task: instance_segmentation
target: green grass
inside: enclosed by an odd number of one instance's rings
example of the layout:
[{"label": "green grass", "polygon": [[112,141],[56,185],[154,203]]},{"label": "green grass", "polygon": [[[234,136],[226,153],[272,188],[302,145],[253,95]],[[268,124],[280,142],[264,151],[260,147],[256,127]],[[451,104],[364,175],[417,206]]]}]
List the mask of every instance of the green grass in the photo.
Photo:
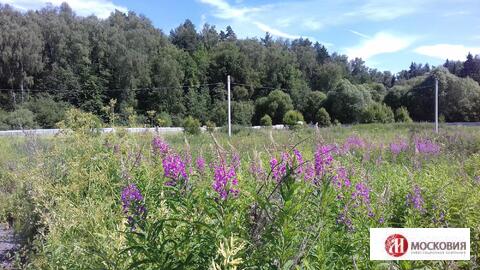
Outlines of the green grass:
[{"label": "green grass", "polygon": [[[439,135],[432,132],[432,124],[411,124],[366,125],[285,131],[237,129],[231,139],[223,133],[188,135],[170,135],[163,138],[174,152],[182,157],[191,156],[192,170],[187,170],[189,181],[179,180],[175,187],[166,186],[162,158],[152,151],[152,134],[114,134],[96,135],[80,129],[77,133],[46,138],[0,138],[0,220],[4,220],[8,214],[15,216],[17,230],[25,239],[24,261],[18,265],[28,269],[202,269],[307,269],[352,269],[356,266],[360,269],[472,269],[480,267],[480,195],[480,129],[475,127],[442,127]],[[471,227],[472,260],[464,262],[429,262],[385,263],[368,261],[368,231],[369,227]],[[274,156],[281,162],[281,153],[297,149],[302,153],[304,160],[313,162],[317,145],[334,144],[342,148],[347,138],[361,137],[365,146],[334,155],[334,160],[323,177],[317,176],[315,182],[305,181],[303,174],[294,171],[300,165],[294,157],[283,178],[278,182],[271,178],[269,161]],[[236,154],[240,155],[240,166],[235,169],[240,193],[223,201],[212,188],[214,174],[208,164],[218,164],[223,159],[229,165]],[[147,210],[145,217],[138,217],[133,231],[122,210],[121,194],[123,187],[133,183],[138,187],[144,198],[142,202]],[[415,152],[414,138],[427,138],[441,148],[439,156]],[[416,186],[420,188],[424,203],[421,210],[408,203],[407,197]],[[351,183],[350,187],[337,188],[333,177],[339,175],[340,168],[345,168]],[[409,149],[396,156],[390,152],[389,143],[401,140],[409,142]],[[352,199],[357,183],[369,188],[369,203],[358,197]],[[251,165],[261,163],[267,176],[254,176],[250,171]],[[208,166],[203,174],[196,169],[195,160],[201,156],[205,158]]]}]

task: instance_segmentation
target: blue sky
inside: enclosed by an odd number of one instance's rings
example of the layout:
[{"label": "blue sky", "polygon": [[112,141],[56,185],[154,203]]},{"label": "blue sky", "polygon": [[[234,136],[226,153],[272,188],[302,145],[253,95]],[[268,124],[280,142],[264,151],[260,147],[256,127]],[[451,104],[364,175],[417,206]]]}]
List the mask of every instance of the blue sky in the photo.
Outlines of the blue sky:
[{"label": "blue sky", "polygon": [[[392,1],[370,0],[306,0],[290,1],[268,0],[166,0],[153,1],[132,0],[49,0],[52,4],[57,5],[65,1],[80,15],[94,14],[103,18],[116,8],[123,11],[131,10],[145,15],[153,21],[154,25],[167,33],[188,18],[196,24],[199,30],[204,23],[216,25],[219,31],[230,24],[239,37],[263,37],[267,31],[277,37],[288,38],[306,37],[326,45],[330,52],[336,51],[351,57],[362,57],[370,67],[397,72],[408,67],[412,61],[437,65],[443,63],[445,59],[464,60],[467,53],[480,54],[480,0],[406,0]],[[44,5],[47,1],[37,0],[0,0],[0,2],[10,4],[20,9],[35,9]]]}]

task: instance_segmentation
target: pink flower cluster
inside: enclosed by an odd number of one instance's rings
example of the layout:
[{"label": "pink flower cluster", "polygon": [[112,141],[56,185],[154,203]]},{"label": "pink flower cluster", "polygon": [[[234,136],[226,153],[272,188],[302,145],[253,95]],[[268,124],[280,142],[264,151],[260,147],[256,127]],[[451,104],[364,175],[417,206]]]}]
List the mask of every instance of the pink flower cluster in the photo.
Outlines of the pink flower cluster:
[{"label": "pink flower cluster", "polygon": [[417,151],[422,154],[433,155],[438,155],[440,152],[440,146],[437,144],[428,139],[417,138],[416,140],[415,138],[415,146]]},{"label": "pink flower cluster", "polygon": [[238,196],[239,190],[237,187],[238,185],[238,179],[235,170],[235,166],[227,166],[223,161],[218,164],[214,166],[214,182],[212,188],[216,191],[218,195],[221,200],[227,200],[230,196],[234,197]]},{"label": "pink flower cluster", "polygon": [[367,144],[366,143],[363,139],[359,137],[354,135],[347,138],[343,146],[343,149],[342,149],[344,153],[348,152],[352,150],[365,148]]},{"label": "pink flower cluster", "polygon": [[162,138],[158,137],[154,137],[152,141],[152,145],[153,151],[155,154],[159,154],[163,156],[164,156],[168,153],[170,149],[169,146]]},{"label": "pink flower cluster", "polygon": [[407,141],[403,139],[399,139],[396,141],[391,143],[390,146],[390,150],[392,154],[396,156],[400,154],[402,152],[404,152],[408,150],[409,146]]},{"label": "pink flower cluster", "polygon": [[186,164],[180,156],[176,154],[170,154],[165,156],[165,157],[162,161],[162,167],[163,165],[164,173],[165,177],[170,178],[170,182],[169,180],[165,185],[174,186],[177,184],[179,180],[183,179],[184,181],[188,181],[188,176],[186,172]]},{"label": "pink flower cluster", "polygon": [[327,170],[332,165],[333,159],[332,152],[335,151],[336,147],[332,145],[324,145],[318,147],[314,155],[315,165],[314,163],[315,175],[320,178],[321,178],[326,174]]},{"label": "pink flower cluster", "polygon": [[289,155],[287,153],[283,152],[281,155],[281,160],[279,161],[274,157],[271,158],[270,162],[270,166],[272,173],[272,178],[278,182],[286,175],[287,169],[287,165],[291,167],[291,163]]}]

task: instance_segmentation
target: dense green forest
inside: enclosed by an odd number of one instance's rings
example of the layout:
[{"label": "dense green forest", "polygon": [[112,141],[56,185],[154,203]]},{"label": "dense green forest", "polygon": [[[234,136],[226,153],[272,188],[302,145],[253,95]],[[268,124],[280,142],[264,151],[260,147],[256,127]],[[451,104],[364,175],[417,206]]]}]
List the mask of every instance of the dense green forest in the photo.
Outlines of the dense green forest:
[{"label": "dense green forest", "polygon": [[444,121],[480,121],[480,57],[469,54],[464,61],[448,61],[441,67],[412,63],[409,69],[396,74],[367,67],[362,59],[349,60],[345,55],[330,52],[321,44],[304,39],[289,40],[275,39],[268,33],[261,39],[239,39],[231,27],[219,31],[214,26],[206,24],[197,29],[189,19],[167,34],[154,27],[148,18],[131,12],[127,14],[117,11],[103,21],[93,16],[85,17],[77,16],[66,3],[58,7],[49,6],[39,11],[20,12],[7,5],[0,5],[0,129],[42,127],[51,128],[61,121],[67,108],[76,107],[96,115],[105,122],[114,121],[118,125],[144,125],[179,126],[187,116],[198,119],[201,123],[220,126],[226,123],[226,77],[232,75],[232,101],[233,123],[241,125],[283,123],[285,118],[326,125],[338,123],[409,121],[430,121],[433,117],[433,90],[435,77],[439,79],[440,95],[440,112]]}]

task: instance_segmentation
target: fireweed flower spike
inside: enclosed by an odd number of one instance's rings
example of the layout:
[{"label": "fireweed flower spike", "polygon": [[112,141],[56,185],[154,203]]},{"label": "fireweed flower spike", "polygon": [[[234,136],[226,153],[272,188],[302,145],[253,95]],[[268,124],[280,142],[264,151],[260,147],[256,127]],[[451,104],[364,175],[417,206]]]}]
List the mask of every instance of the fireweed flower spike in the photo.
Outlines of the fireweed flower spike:
[{"label": "fireweed flower spike", "polygon": [[166,185],[171,186],[175,186],[182,178],[185,182],[188,180],[188,176],[186,172],[186,165],[185,163],[179,155],[175,154],[169,154],[162,160],[162,164],[164,171],[164,176],[170,179],[170,180],[165,183]]},{"label": "fireweed flower spike", "polygon": [[205,159],[201,156],[196,159],[196,163],[197,171],[201,174],[203,174],[205,171],[205,167],[206,167],[205,163]]},{"label": "fireweed flower spike", "polygon": [[357,136],[351,136],[347,138],[343,146],[343,149],[342,149],[344,153],[348,152],[351,150],[360,149],[365,148],[366,144],[364,140],[361,138]]},{"label": "fireweed flower spike", "polygon": [[395,156],[399,155],[402,152],[404,152],[408,150],[408,145],[407,141],[403,140],[404,139],[399,139],[399,140],[390,144],[390,149],[391,153]]},{"label": "fireweed flower spike", "polygon": [[302,174],[304,170],[304,162],[303,157],[301,153],[298,149],[294,149],[293,151],[295,159],[295,165],[293,166],[296,166],[295,173],[300,174]]},{"label": "fireweed flower spike", "polygon": [[249,170],[249,171],[255,178],[260,179],[266,176],[266,173],[262,166],[261,161],[255,160],[254,160],[250,163]]},{"label": "fireweed flower spike", "polygon": [[347,174],[347,170],[345,168],[341,167],[339,167],[338,169],[337,167],[335,174],[332,179],[333,180],[333,184],[335,188],[340,189],[343,187],[350,187],[351,183],[351,182]]},{"label": "fireweed flower spike", "polygon": [[329,168],[333,161],[332,152],[335,148],[334,146],[328,145],[324,145],[326,146],[321,146],[317,147],[317,149],[314,155],[315,164],[314,165],[316,177],[322,178],[325,174],[328,168]]},{"label": "fireweed flower spike", "polygon": [[133,231],[135,228],[137,223],[145,218],[146,213],[146,209],[144,203],[144,199],[138,187],[134,184],[130,184],[123,189],[121,194],[121,198],[123,211],[127,218],[128,224]]},{"label": "fireweed flower spike", "polygon": [[158,137],[154,137],[152,141],[152,146],[154,154],[161,154],[159,155],[164,156],[169,153],[170,148],[169,146],[162,138]]},{"label": "fireweed flower spike", "polygon": [[270,162],[270,166],[272,173],[273,179],[278,182],[286,175],[287,165],[289,161],[289,159],[288,154],[284,153],[282,153],[282,158],[280,162],[274,157],[271,158]]},{"label": "fireweed flower spike", "polygon": [[424,200],[422,196],[420,187],[417,185],[415,185],[412,192],[407,195],[407,204],[411,205],[414,208],[418,210],[422,213],[425,213],[424,204]]},{"label": "fireweed flower spike", "polygon": [[235,197],[238,196],[239,191],[237,187],[238,185],[238,181],[234,165],[226,166],[225,162],[221,161],[220,164],[214,165],[214,182],[212,186],[215,192],[217,192],[219,199],[223,200],[227,200],[231,196]]},{"label": "fireweed flower spike", "polygon": [[440,146],[436,144],[430,140],[429,139],[425,139],[419,138],[420,139],[415,139],[415,147],[417,152],[422,154],[433,155],[438,155],[440,152]]}]

